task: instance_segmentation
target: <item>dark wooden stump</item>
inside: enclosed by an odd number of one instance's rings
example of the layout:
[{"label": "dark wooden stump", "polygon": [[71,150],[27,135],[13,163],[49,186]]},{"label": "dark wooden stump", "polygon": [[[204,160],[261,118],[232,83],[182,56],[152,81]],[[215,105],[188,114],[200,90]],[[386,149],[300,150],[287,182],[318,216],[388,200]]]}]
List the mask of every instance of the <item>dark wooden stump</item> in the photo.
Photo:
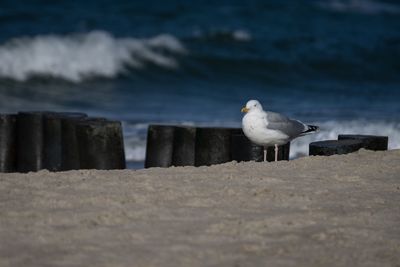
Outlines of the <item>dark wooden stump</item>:
[{"label": "dark wooden stump", "polygon": [[309,155],[312,156],[320,155],[324,156],[328,156],[336,154],[344,154],[351,153],[357,151],[361,148],[363,147],[363,143],[361,141],[357,140],[328,140],[324,141],[321,141],[310,143],[309,148]]},{"label": "dark wooden stump", "polygon": [[[78,122],[88,119],[85,113],[83,116],[71,116],[63,117],[61,121],[62,133],[61,144],[62,142],[61,166],[61,170],[77,170],[80,168],[79,151],[79,146],[77,138],[76,130],[76,126]],[[107,119],[100,118],[99,121],[104,121]]]},{"label": "dark wooden stump", "polygon": [[173,151],[174,143],[174,136],[175,128],[174,126],[160,125],[150,125],[148,128],[147,140],[146,151],[145,168],[156,167],[170,167],[172,164]]},{"label": "dark wooden stump", "polygon": [[231,129],[227,128],[197,128],[196,136],[195,155],[195,165],[198,166],[219,164],[231,161]]},{"label": "dark wooden stump", "polygon": [[382,136],[362,135],[339,135],[337,140],[358,140],[362,142],[363,144],[363,148],[370,150],[379,151],[387,150],[388,148],[388,137],[386,136]]},{"label": "dark wooden stump", "polygon": [[106,170],[115,169],[122,169],[126,168],[125,156],[123,142],[122,127],[120,121],[113,121],[89,120],[91,119],[79,121],[76,125],[76,134],[79,146],[79,151],[80,169],[102,169]]},{"label": "dark wooden stump", "polygon": [[43,169],[43,112],[19,112],[17,116],[17,171],[22,172],[37,171]]},{"label": "dark wooden stump", "polygon": [[0,114],[0,172],[15,172],[17,167],[16,162],[16,115],[10,114]]},{"label": "dark wooden stump", "polygon": [[190,127],[179,126],[175,127],[174,134],[173,152],[172,159],[172,166],[195,166],[195,152],[196,132],[196,128]]},{"label": "dark wooden stump", "polygon": [[[58,171],[62,170],[62,158],[63,144],[62,139],[63,135],[62,126],[62,120],[66,118],[83,118],[87,116],[86,114],[82,113],[63,112],[63,113],[50,112],[48,113],[44,113],[43,118],[43,130],[44,134],[43,155],[43,168],[47,169],[50,171]],[[68,149],[71,144],[65,144],[64,148],[65,147]]]}]

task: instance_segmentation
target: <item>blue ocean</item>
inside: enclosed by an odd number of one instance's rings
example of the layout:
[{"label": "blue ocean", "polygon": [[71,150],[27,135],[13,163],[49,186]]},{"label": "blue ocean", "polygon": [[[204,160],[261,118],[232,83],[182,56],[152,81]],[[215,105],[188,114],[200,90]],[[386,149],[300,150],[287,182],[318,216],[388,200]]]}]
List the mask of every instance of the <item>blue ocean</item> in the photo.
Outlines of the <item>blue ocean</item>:
[{"label": "blue ocean", "polygon": [[242,115],[239,110],[250,99],[258,99],[266,110],[282,113],[310,124],[320,125],[320,133],[296,139],[291,146],[291,158],[308,154],[308,143],[317,140],[336,139],[339,133],[373,134],[389,136],[389,149],[400,148],[400,2],[395,0],[247,0],[216,1],[198,0],[185,1],[85,0],[34,0],[30,1],[0,0],[0,113],[8,113],[29,110],[78,111],[98,116],[121,120],[123,124],[127,160],[138,167],[144,161],[147,126],[152,123],[240,127]]}]

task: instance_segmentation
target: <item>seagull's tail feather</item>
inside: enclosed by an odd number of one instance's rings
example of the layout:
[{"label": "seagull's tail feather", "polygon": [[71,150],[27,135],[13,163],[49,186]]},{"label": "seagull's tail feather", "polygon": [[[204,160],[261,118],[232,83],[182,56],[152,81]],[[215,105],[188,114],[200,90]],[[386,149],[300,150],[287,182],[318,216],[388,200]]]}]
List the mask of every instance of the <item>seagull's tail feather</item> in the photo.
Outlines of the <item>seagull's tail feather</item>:
[{"label": "seagull's tail feather", "polygon": [[306,124],[307,128],[303,133],[302,131],[302,135],[304,135],[312,133],[318,132],[320,128],[317,126],[311,125],[307,125]]}]

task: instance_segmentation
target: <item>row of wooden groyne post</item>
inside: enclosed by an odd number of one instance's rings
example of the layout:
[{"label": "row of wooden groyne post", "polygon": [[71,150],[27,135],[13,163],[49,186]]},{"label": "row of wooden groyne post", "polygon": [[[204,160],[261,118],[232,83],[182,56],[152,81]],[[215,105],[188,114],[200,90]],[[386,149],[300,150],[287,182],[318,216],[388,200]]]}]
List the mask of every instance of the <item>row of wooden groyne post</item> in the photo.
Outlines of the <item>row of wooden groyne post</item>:
[{"label": "row of wooden groyne post", "polygon": [[[44,169],[51,171],[58,171],[82,169],[122,169],[126,168],[122,127],[120,122],[106,119],[89,117],[85,113],[51,112],[20,112],[16,114],[0,114],[0,172],[26,172]],[[144,168],[155,167],[186,166],[201,166],[224,163],[231,161],[263,161],[263,147],[251,143],[244,135],[240,128],[225,128],[199,127],[164,125],[150,125],[148,129],[145,164]],[[309,147],[309,155],[329,155],[350,153],[363,148],[373,150],[388,150],[388,137],[382,136],[352,135],[339,135],[338,140],[330,140],[311,143]],[[278,160],[289,160],[290,143],[279,147]],[[274,161],[274,147],[269,147],[267,155],[267,161]]]},{"label": "row of wooden groyne post", "polygon": [[99,118],[88,117],[85,113],[51,112],[20,112],[16,114],[0,114],[0,172],[26,172],[46,169],[52,171],[58,171],[78,169],[125,169],[125,159],[123,143],[122,127],[120,122]]},{"label": "row of wooden groyne post", "polygon": [[[240,128],[220,128],[179,126],[157,125],[150,125],[148,129],[145,167],[194,166],[200,166],[224,163],[234,160],[239,161],[248,161],[252,160],[261,161],[263,158],[263,148],[252,144],[244,135]],[[279,152],[278,156],[279,160],[289,160],[289,154],[290,144],[279,146]],[[271,162],[274,158],[274,149],[269,147],[267,155],[267,160]]]},{"label": "row of wooden groyne post", "polygon": [[[225,163],[231,161],[263,161],[263,147],[251,143],[240,128],[210,128],[160,125],[150,125],[148,131],[145,167],[194,166],[200,166]],[[361,148],[372,150],[387,150],[388,146],[388,137],[384,136],[356,135],[339,135],[337,140],[329,140],[310,143],[309,148],[309,155],[313,156],[316,155],[328,156],[336,154],[345,154],[357,151]],[[278,160],[289,160],[290,144],[279,146]],[[267,161],[274,161],[274,147],[269,147],[267,151]]]}]

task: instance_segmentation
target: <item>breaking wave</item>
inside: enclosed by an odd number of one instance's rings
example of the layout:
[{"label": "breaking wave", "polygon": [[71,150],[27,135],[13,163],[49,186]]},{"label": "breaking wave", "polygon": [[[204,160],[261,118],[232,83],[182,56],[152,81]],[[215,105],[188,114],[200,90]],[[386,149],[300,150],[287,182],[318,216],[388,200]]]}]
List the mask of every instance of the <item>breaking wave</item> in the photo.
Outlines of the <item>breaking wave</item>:
[{"label": "breaking wave", "polygon": [[154,65],[164,68],[172,69],[179,67],[178,56],[188,52],[182,43],[172,35],[164,34],[145,39],[128,37],[124,38],[117,38],[104,31],[93,31],[85,34],[73,34],[64,36],[50,35],[16,38],[0,46],[0,77],[23,81],[35,76],[41,76],[59,78],[74,82],[79,82],[85,79],[95,76],[111,78],[125,72],[129,68],[139,69],[149,65]]}]

